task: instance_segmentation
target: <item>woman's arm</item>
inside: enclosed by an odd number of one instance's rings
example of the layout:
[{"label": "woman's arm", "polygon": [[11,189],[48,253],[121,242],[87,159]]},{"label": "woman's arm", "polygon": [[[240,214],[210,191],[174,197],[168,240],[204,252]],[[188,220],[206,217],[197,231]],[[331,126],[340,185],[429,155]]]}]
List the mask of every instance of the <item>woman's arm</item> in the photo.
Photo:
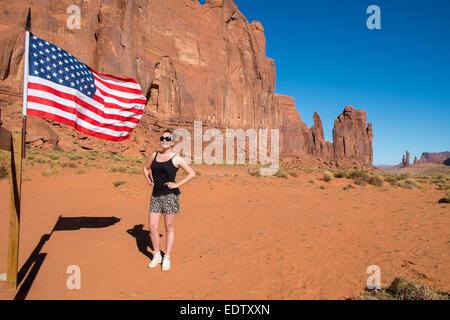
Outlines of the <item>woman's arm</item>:
[{"label": "woman's arm", "polygon": [[177,188],[182,185],[186,183],[195,177],[196,175],[192,168],[184,161],[185,160],[178,155],[174,157],[174,165],[178,164],[187,174],[187,176],[183,179],[180,181],[176,183],[172,182],[168,182],[166,183],[167,185],[170,189]]},{"label": "woman's arm", "polygon": [[151,178],[150,179],[150,174],[149,169],[151,165],[152,160],[152,158],[153,160],[156,153],[155,151],[145,162],[143,168],[142,168],[145,179],[146,179],[150,186],[153,186],[154,184]]}]

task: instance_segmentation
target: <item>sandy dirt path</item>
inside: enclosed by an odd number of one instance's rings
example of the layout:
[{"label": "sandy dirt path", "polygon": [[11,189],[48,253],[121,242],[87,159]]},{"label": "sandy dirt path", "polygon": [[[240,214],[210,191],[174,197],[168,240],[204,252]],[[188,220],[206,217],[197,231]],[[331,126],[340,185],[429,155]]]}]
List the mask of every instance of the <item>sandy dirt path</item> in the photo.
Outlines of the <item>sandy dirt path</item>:
[{"label": "sandy dirt path", "polygon": [[[450,289],[449,255],[450,225],[450,205],[437,203],[446,193],[427,183],[422,190],[393,187],[385,183],[383,187],[359,186],[349,190],[342,190],[352,180],[334,179],[328,183],[318,179],[322,174],[298,171],[298,177],[283,178],[250,176],[244,166],[192,166],[203,173],[181,188],[181,211],[175,222],[176,235],[170,272],[162,272],[160,268],[147,269],[150,253],[141,252],[139,248],[146,248],[148,243],[148,214],[150,189],[142,175],[107,172],[103,169],[87,168],[85,174],[76,174],[78,169],[65,168],[57,175],[46,177],[41,176],[42,167],[37,166],[24,168],[22,219],[19,265],[25,278],[18,293],[6,291],[4,282],[0,282],[0,298],[53,299],[343,299],[358,296],[365,287],[368,276],[365,269],[372,264],[381,268],[381,284],[386,287],[396,276],[404,276],[446,291]],[[0,273],[6,272],[7,243],[9,214],[9,185],[7,180],[0,180]],[[117,217],[120,221],[105,227],[55,231],[48,237],[60,216],[65,218],[92,217]],[[81,290],[69,290],[65,284],[69,275],[66,271],[69,265],[78,265],[81,271]],[[161,220],[161,250],[165,250],[165,230]],[[112,182],[123,180],[126,184],[115,187]]]}]

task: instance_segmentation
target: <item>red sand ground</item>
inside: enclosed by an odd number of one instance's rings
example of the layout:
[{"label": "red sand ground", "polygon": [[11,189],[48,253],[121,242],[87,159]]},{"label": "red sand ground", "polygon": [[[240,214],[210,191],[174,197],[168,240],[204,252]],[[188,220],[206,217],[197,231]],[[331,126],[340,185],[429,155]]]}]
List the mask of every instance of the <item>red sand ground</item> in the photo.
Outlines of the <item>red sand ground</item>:
[{"label": "red sand ground", "polygon": [[[378,265],[381,270],[381,284],[386,287],[396,276],[404,276],[446,291],[450,290],[449,253],[450,205],[437,203],[446,193],[427,183],[423,190],[392,187],[386,183],[382,188],[369,185],[349,190],[342,190],[351,180],[334,178],[329,184],[318,179],[322,174],[298,172],[298,177],[283,178],[250,176],[245,167],[217,166],[192,166],[203,173],[181,188],[181,211],[175,222],[176,235],[170,272],[162,272],[160,268],[148,269],[149,258],[138,250],[136,239],[126,231],[141,223],[147,231],[150,188],[142,175],[108,173],[105,169],[87,168],[85,174],[75,174],[79,169],[63,168],[60,174],[49,177],[42,177],[43,165],[24,168],[22,216],[19,268],[23,266],[44,235],[49,234],[59,217],[117,217],[121,220],[110,227],[53,232],[40,251],[44,259],[28,291],[22,291],[22,297],[29,299],[341,299],[358,296],[365,287],[367,278],[366,270],[369,265]],[[6,272],[7,243],[9,214],[9,180],[0,180],[0,273]],[[68,265],[78,265],[81,269],[81,290],[69,290],[66,286]],[[0,281],[0,299],[12,299],[17,293],[5,290],[5,282]],[[165,249],[165,231],[161,220],[161,250]],[[113,181],[125,180],[126,184],[114,188]]]}]

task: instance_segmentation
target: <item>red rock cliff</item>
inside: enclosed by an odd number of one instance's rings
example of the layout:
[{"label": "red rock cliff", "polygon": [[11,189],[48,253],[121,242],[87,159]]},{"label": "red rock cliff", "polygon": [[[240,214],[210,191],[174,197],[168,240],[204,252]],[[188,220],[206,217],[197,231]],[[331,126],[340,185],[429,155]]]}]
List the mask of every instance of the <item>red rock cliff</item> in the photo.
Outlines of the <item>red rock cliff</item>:
[{"label": "red rock cliff", "polygon": [[[354,160],[359,164],[372,165],[371,124],[366,128],[365,112],[347,107],[335,122],[333,133],[333,143],[324,140],[322,124],[319,116],[314,113],[314,125],[309,129],[302,121],[292,98],[275,94],[275,63],[265,55],[265,39],[263,26],[257,21],[249,22],[240,12],[232,0],[207,0],[203,6],[196,0],[138,0],[134,1],[116,0],[91,0],[78,3],[81,10],[81,29],[69,30],[66,25],[67,16],[66,9],[73,1],[19,0],[5,3],[0,12],[0,37],[2,44],[0,51],[0,104],[7,112],[6,122],[11,126],[17,121],[21,95],[24,33],[23,28],[28,7],[32,8],[32,29],[35,34],[65,49],[97,71],[137,79],[148,99],[144,115],[140,123],[133,132],[129,141],[112,143],[83,135],[70,128],[50,121],[30,117],[31,128],[38,128],[45,124],[58,136],[57,140],[52,132],[44,134],[37,129],[33,133],[33,141],[46,145],[50,140],[66,148],[81,146],[85,149],[97,148],[117,152],[147,152],[157,145],[156,138],[162,128],[193,128],[193,120],[201,120],[204,127],[227,128],[280,128],[281,155],[309,155],[325,161]],[[74,145],[73,139],[82,139],[80,144]]]}]

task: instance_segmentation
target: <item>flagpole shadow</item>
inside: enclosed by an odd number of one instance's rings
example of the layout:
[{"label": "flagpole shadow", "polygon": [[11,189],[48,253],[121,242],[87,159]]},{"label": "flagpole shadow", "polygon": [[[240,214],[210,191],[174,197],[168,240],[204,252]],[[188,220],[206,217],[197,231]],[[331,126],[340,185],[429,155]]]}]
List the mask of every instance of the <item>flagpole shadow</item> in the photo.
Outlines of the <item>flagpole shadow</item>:
[{"label": "flagpole shadow", "polygon": [[120,218],[114,217],[63,217],[60,215],[53,228],[49,234],[44,234],[37,245],[19,271],[17,277],[17,287],[22,283],[14,299],[15,300],[25,300],[40,269],[48,253],[41,253],[41,251],[47,241],[49,241],[54,231],[68,231],[79,230],[82,228],[103,228],[111,226],[120,221]]}]

